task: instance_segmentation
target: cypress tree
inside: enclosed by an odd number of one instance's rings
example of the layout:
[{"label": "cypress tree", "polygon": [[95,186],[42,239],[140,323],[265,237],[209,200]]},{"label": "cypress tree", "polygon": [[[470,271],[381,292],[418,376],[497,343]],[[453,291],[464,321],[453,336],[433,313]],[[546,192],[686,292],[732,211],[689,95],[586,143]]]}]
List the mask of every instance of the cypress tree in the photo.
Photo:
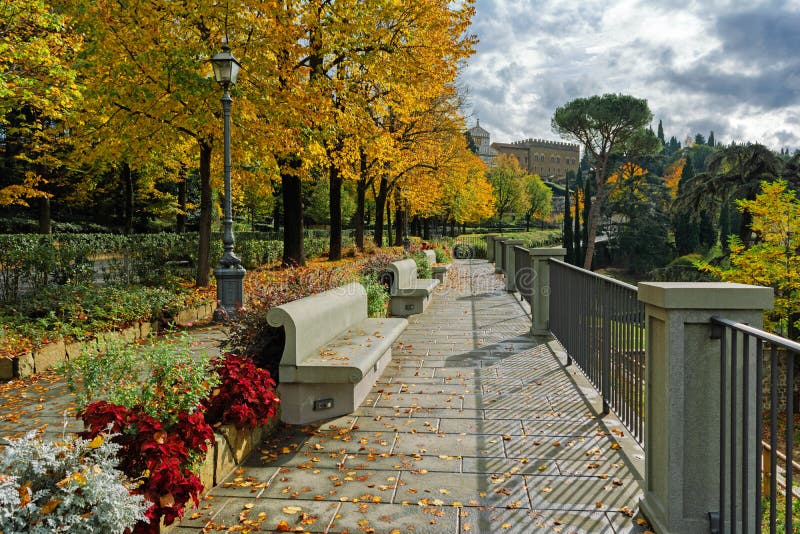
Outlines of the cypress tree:
[{"label": "cypress tree", "polygon": [[564,199],[565,203],[564,208],[563,233],[563,245],[566,250],[566,259],[567,263],[574,264],[574,243],[570,199],[570,177],[575,175],[573,171],[569,171],[566,176],[566,183],[564,195]]},{"label": "cypress tree", "polygon": [[591,207],[592,203],[591,196],[592,193],[591,188],[591,176],[588,176],[584,183],[584,199],[583,222],[582,235],[581,239],[583,243],[581,254],[581,261],[579,265],[583,265],[586,259],[586,254],[589,238],[588,239]]},{"label": "cypress tree", "polygon": [[[694,252],[697,248],[699,244],[699,229],[697,223],[688,211],[681,210],[674,214],[673,225],[675,244],[679,255],[685,255]],[[687,155],[679,183],[678,188],[678,196],[682,195],[686,190],[688,183],[694,176],[694,170],[691,156]]]},{"label": "cypress tree", "polygon": [[663,126],[661,120],[659,120],[657,131],[657,137],[661,143],[664,148],[666,148],[666,140],[664,134]]},{"label": "cypress tree", "polygon": [[714,132],[715,131],[711,130],[707,142],[708,146],[714,147],[716,145],[715,140]]}]

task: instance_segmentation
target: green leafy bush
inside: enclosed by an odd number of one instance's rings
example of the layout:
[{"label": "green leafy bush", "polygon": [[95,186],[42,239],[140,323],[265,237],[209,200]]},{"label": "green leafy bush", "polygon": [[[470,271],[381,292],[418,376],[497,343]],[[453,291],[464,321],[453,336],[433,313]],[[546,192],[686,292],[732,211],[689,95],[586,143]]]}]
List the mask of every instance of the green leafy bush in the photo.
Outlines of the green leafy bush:
[{"label": "green leafy bush", "polygon": [[432,278],[432,271],[426,255],[422,251],[418,251],[413,253],[410,257],[414,260],[417,266],[417,279],[428,279]]},{"label": "green leafy bush", "polygon": [[453,256],[458,259],[485,259],[487,256],[486,242],[476,240],[468,243],[464,242],[460,242],[453,245]]},{"label": "green leafy bush", "polygon": [[452,258],[450,253],[444,245],[436,246],[433,249],[436,256],[436,263],[452,263]]},{"label": "green leafy bush", "polygon": [[207,355],[197,356],[192,354],[190,338],[181,336],[144,346],[111,341],[104,347],[86,351],[62,364],[69,390],[75,395],[77,409],[82,411],[88,403],[102,398],[112,404],[131,408],[141,408],[142,412],[163,423],[176,423],[180,412],[193,413],[200,403],[219,382]]},{"label": "green leafy bush", "polygon": [[378,282],[377,277],[373,274],[361,276],[361,284],[366,288],[368,307],[368,313],[369,317],[385,317],[387,310],[387,303],[389,299],[387,288]]},{"label": "green leafy bush", "polygon": [[9,440],[0,452],[0,532],[7,534],[25,533],[34,534],[48,534],[56,532],[95,532],[122,533],[133,527],[135,523],[145,520],[145,511],[148,505],[142,496],[129,494],[133,486],[130,481],[117,467],[119,446],[100,437],[94,440],[70,439],[57,443],[37,439],[34,431],[19,440]]},{"label": "green leafy bush", "polygon": [[196,302],[196,294],[188,288],[177,286],[171,288],[136,286],[129,287],[107,286],[70,286],[47,286],[16,305],[0,306],[0,327],[12,334],[29,338],[33,344],[64,338],[81,340],[92,338],[98,333],[126,327],[138,321],[166,321],[182,309]]}]

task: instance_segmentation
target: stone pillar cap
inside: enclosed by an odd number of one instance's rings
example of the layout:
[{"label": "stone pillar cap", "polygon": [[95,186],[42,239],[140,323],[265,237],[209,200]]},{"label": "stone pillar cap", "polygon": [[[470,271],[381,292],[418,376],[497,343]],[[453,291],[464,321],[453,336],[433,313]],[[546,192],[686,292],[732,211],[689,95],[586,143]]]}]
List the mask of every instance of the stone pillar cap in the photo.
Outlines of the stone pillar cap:
[{"label": "stone pillar cap", "polygon": [[638,286],[638,300],[644,303],[667,309],[748,310],[763,310],[772,309],[774,298],[773,288],[744,284],[721,282],[640,282]]},{"label": "stone pillar cap", "polygon": [[524,244],[527,242],[523,239],[510,238],[508,239],[504,239],[502,242],[507,245],[515,245]]},{"label": "stone pillar cap", "polygon": [[540,256],[566,256],[566,249],[562,247],[538,247],[529,249],[531,255]]}]

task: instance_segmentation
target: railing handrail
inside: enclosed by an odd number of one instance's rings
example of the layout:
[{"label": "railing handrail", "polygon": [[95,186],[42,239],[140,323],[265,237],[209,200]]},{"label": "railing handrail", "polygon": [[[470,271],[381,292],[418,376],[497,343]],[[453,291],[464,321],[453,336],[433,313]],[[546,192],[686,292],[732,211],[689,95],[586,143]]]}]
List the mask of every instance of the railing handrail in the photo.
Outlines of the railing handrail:
[{"label": "railing handrail", "polygon": [[792,352],[800,354],[800,343],[795,342],[786,338],[755,328],[751,326],[721,317],[717,316],[711,316],[711,323],[732,328],[741,331],[764,341],[766,341],[778,347],[784,348]]},{"label": "railing handrail", "polygon": [[560,260],[554,258],[550,258],[549,261],[557,263],[561,266],[601,280],[610,283],[620,286],[624,288],[638,292],[638,288],[635,286],[595,272],[578,267]]}]

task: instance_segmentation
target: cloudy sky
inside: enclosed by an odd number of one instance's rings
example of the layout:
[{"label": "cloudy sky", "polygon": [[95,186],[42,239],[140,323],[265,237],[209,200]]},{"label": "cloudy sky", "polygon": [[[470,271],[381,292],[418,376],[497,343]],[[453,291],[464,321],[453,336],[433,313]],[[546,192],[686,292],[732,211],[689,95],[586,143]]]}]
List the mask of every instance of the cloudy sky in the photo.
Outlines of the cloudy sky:
[{"label": "cloudy sky", "polygon": [[549,123],[555,109],[574,98],[606,93],[624,93],[647,99],[654,116],[654,129],[661,118],[667,138],[674,134],[682,143],[688,134],[715,132],[716,141],[754,141],[776,149],[785,146],[800,148],[800,0],[762,2],[755,0],[666,2],[662,0],[477,0],[473,28],[480,41],[461,78],[468,91],[468,126],[474,126],[476,118],[492,134],[492,141],[506,142],[529,137],[555,139]]}]

